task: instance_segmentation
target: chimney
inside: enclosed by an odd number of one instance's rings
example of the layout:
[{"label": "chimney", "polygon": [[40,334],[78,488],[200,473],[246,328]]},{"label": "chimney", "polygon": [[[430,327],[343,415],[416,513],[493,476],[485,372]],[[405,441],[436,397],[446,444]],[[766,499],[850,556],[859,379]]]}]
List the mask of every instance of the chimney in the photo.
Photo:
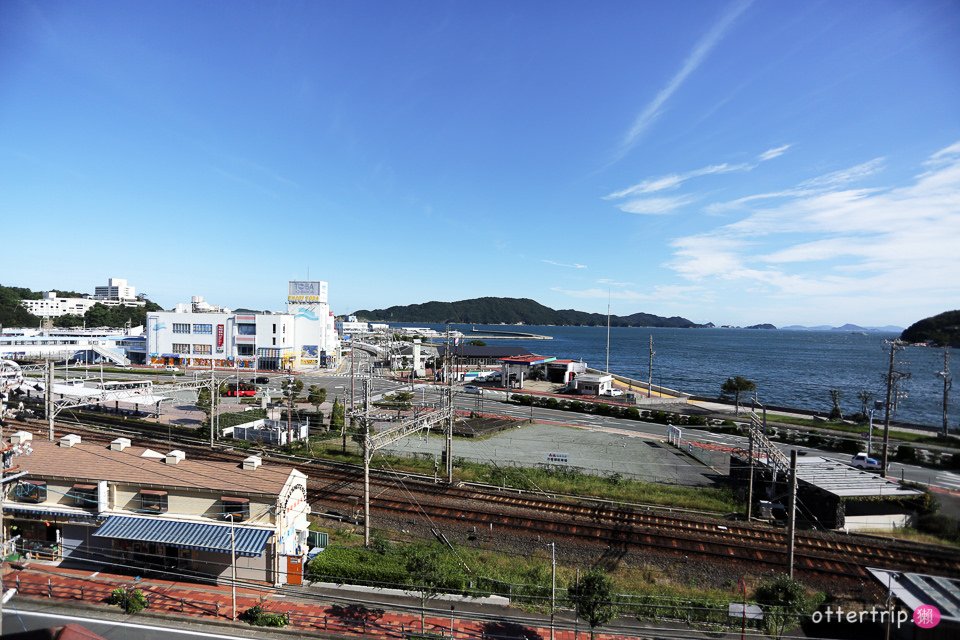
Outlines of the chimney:
[{"label": "chimney", "polygon": [[80,443],[81,441],[81,436],[74,434],[68,434],[59,439],[59,443],[61,447],[69,448]]},{"label": "chimney", "polygon": [[23,431],[17,431],[11,435],[11,444],[21,444],[25,442],[29,441],[33,439],[33,434],[29,432]]},{"label": "chimney", "polygon": [[121,437],[111,441],[110,445],[110,449],[114,451],[122,451],[131,446],[131,442],[130,439]]},{"label": "chimney", "polygon": [[166,464],[170,464],[174,465],[177,464],[185,459],[185,453],[180,450],[174,450],[166,453],[165,460]]},{"label": "chimney", "polygon": [[248,471],[252,471],[256,469],[262,465],[262,458],[258,456],[251,455],[243,460],[242,466],[243,470]]}]

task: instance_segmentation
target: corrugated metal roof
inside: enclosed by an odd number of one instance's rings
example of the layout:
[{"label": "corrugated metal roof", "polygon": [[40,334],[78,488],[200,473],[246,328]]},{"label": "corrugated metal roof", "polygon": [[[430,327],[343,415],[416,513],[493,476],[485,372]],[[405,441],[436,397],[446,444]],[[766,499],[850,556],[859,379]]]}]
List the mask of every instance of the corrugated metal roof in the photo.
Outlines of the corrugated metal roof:
[{"label": "corrugated metal roof", "polygon": [[[226,525],[179,521],[154,518],[119,516],[111,516],[93,535],[99,537],[158,543],[180,548],[227,553],[231,553],[231,527]],[[266,543],[273,531],[268,529],[237,526],[232,527],[234,531],[236,552],[238,556],[253,557],[262,555]]]},{"label": "corrugated metal roof", "polygon": [[935,605],[940,612],[942,621],[946,620],[956,622],[960,621],[960,579],[914,573],[898,572],[870,568],[870,573],[899,600],[912,610],[924,604]]},{"label": "corrugated metal roof", "polygon": [[819,456],[802,456],[797,458],[797,476],[799,481],[805,482],[838,497],[903,497],[919,495],[920,491],[902,488],[898,483],[883,478],[876,474],[854,468],[846,464]]}]

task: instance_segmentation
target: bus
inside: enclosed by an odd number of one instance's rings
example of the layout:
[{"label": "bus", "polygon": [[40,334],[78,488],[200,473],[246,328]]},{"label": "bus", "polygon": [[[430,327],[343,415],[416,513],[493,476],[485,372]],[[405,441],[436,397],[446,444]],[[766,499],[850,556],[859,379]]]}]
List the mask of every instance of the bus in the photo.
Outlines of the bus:
[{"label": "bus", "polygon": [[232,397],[255,397],[257,390],[256,386],[246,383],[229,383],[224,385],[222,393],[223,396]]}]

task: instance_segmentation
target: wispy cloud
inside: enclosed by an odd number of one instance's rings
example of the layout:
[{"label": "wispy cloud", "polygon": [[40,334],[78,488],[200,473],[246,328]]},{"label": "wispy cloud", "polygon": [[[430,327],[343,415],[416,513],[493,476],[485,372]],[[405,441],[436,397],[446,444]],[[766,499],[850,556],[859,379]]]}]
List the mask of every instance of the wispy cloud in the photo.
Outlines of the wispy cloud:
[{"label": "wispy cloud", "polygon": [[634,195],[639,195],[677,188],[690,179],[703,176],[735,172],[748,171],[757,166],[748,164],[735,164],[721,163],[692,170],[684,173],[672,174],[655,178],[649,178],[639,183],[607,195],[603,199],[612,200]]},{"label": "wispy cloud", "polygon": [[542,259],[541,262],[555,266],[567,268],[580,269],[586,269],[588,266],[581,264],[577,263],[567,264],[558,262],[551,260],[546,259]]},{"label": "wispy cloud", "polygon": [[[690,282],[738,291],[761,293],[812,304],[845,306],[854,311],[869,301],[887,305],[930,304],[930,300],[948,300],[960,298],[960,282],[945,275],[960,272],[960,255],[955,249],[960,232],[960,142],[931,155],[925,165],[937,167],[917,176],[908,184],[852,189],[849,183],[877,174],[883,166],[880,158],[803,182],[801,188],[740,199],[739,203],[748,210],[745,217],[706,232],[673,240],[674,257],[668,266]],[[774,204],[764,200],[775,196],[782,200]]]},{"label": "wispy cloud", "polygon": [[753,0],[738,0],[720,18],[694,47],[679,70],[637,117],[621,143],[618,155],[618,159],[624,156],[660,115],[666,103],[708,56],[716,45],[721,41],[737,18],[750,6]]},{"label": "wispy cloud", "polygon": [[692,196],[678,196],[674,197],[663,197],[635,199],[617,206],[620,210],[629,213],[643,215],[662,215],[669,214],[679,208],[690,204],[696,201],[696,198]]},{"label": "wispy cloud", "polygon": [[758,156],[758,160],[761,162],[766,162],[782,155],[793,145],[787,144],[781,146],[769,149]]},{"label": "wispy cloud", "polygon": [[624,287],[633,286],[634,283],[630,282],[623,282],[615,281],[611,279],[607,278],[602,278],[597,280],[597,283],[605,285],[612,287]]},{"label": "wispy cloud", "polygon": [[782,190],[749,195],[729,201],[709,204],[704,210],[708,213],[716,214],[743,208],[747,205],[766,200],[811,196],[844,186],[849,184],[875,175],[882,171],[885,159],[881,157],[840,170],[832,172],[806,180],[794,187]]}]

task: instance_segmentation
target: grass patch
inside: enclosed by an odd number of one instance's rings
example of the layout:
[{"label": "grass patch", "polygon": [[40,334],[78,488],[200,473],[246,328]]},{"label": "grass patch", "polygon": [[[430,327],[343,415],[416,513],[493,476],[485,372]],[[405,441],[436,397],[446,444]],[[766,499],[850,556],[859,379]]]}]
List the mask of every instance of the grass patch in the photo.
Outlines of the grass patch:
[{"label": "grass patch", "polygon": [[[362,540],[344,545],[332,545],[313,560],[307,569],[310,580],[340,583],[346,582],[411,589],[415,586],[406,568],[408,557],[428,549],[442,556],[436,581],[445,591],[476,596],[503,595],[524,609],[543,612],[549,609],[551,577],[549,551],[543,548],[530,555],[517,555],[477,549],[456,547],[453,551],[437,543],[393,544],[381,538],[369,549],[362,548]],[[723,625],[739,625],[739,621],[727,617],[727,602],[740,600],[735,583],[720,588],[678,583],[667,572],[649,566],[635,567],[622,564],[610,574],[624,614],[646,619],[668,618]],[[577,567],[558,564],[557,569],[557,605],[570,608],[566,587],[576,579]]]},{"label": "grass patch", "polygon": [[905,528],[894,531],[886,530],[865,530],[857,532],[874,536],[898,540],[904,540],[924,544],[936,545],[954,548],[960,548],[960,541],[943,538],[929,533],[925,533],[912,528]]}]

